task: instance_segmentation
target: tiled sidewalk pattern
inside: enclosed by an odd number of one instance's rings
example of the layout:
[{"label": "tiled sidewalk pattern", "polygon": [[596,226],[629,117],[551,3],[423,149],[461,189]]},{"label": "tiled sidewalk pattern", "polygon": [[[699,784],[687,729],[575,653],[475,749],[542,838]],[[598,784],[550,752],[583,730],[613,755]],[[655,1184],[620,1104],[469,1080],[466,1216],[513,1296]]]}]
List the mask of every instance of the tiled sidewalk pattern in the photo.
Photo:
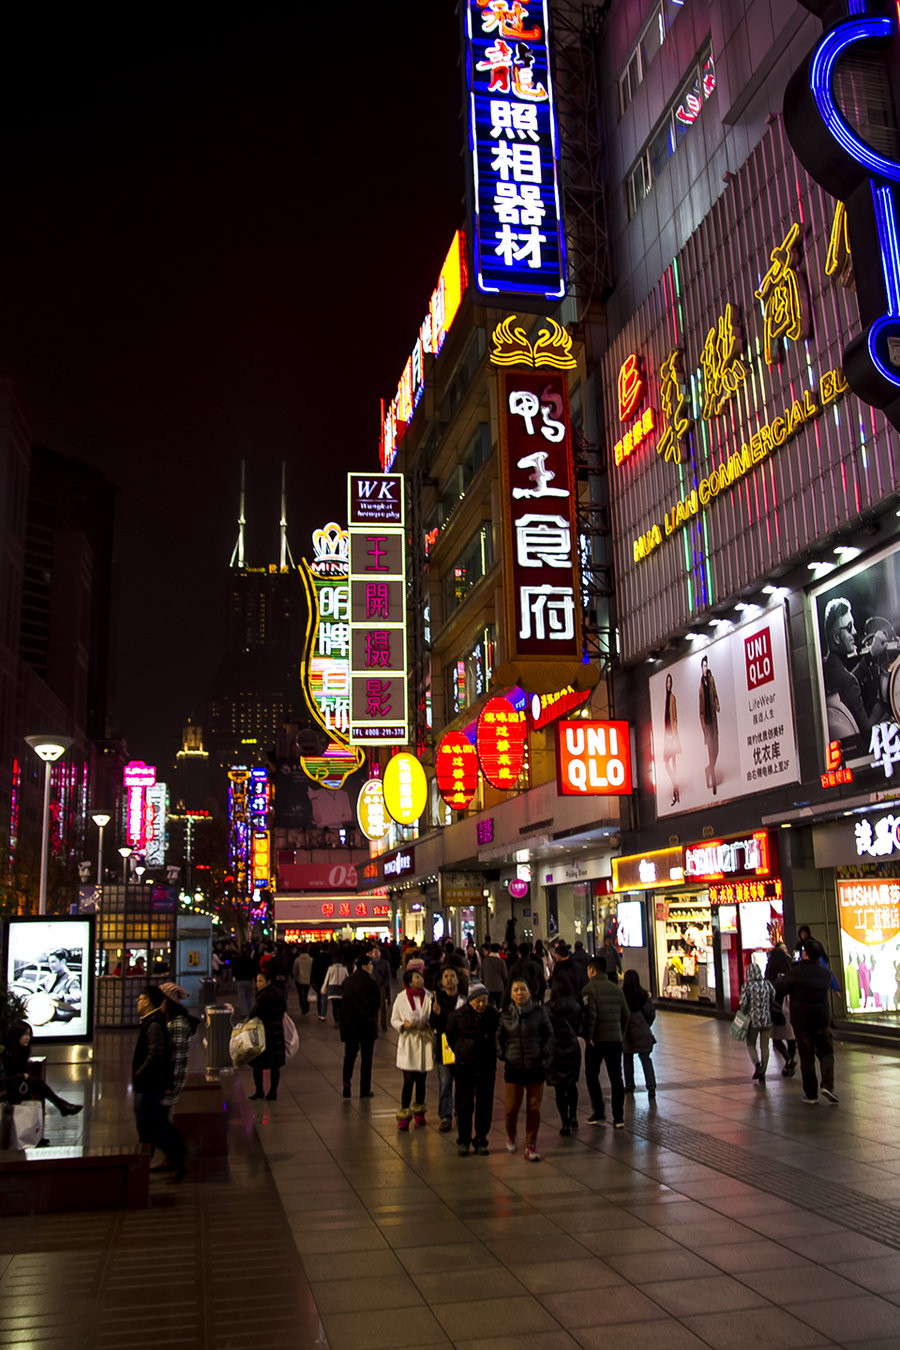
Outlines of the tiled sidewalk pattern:
[{"label": "tiled sidewalk pattern", "polygon": [[[375,1099],[341,1099],[339,1039],[330,1022],[302,1021],[300,1054],[286,1067],[278,1102],[252,1104],[268,1170],[251,1140],[235,1138],[230,1181],[196,1175],[181,1189],[154,1182],[154,1206],[149,1213],[4,1220],[0,1233],[0,1345],[74,1349],[81,1339],[60,1338],[58,1322],[41,1330],[42,1287],[68,1288],[89,1345],[240,1347],[283,1338],[301,1347],[323,1345],[318,1317],[331,1350],[370,1350],[412,1344],[473,1350],[722,1347],[893,1347],[900,1343],[900,1057],[842,1044],[838,1051],[839,1107],[802,1105],[799,1082],[771,1076],[765,1093],[752,1085],[745,1049],[729,1039],[726,1023],[664,1012],[658,1019],[656,1106],[639,1089],[623,1132],[587,1126],[584,1092],[578,1136],[560,1139],[551,1092],[545,1097],[539,1166],[504,1151],[499,1089],[490,1157],[457,1157],[454,1133],[439,1135],[435,1125],[398,1136],[394,1116],[400,1091],[390,1035],[376,1045]],[[121,1076],[97,1064],[93,1082],[102,1095],[94,1115],[114,1130],[111,1092],[121,1101]],[[160,1254],[160,1294],[142,1276],[142,1262]],[[54,1128],[55,1143],[72,1121]],[[28,1317],[31,1335],[17,1339]]]}]

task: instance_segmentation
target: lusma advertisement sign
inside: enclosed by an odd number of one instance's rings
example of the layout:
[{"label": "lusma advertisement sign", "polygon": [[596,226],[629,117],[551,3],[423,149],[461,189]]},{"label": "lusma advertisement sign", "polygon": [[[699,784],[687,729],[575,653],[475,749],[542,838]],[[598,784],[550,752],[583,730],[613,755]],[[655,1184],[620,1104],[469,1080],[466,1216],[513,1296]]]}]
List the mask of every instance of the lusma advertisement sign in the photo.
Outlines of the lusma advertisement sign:
[{"label": "lusma advertisement sign", "polygon": [[900,993],[897,973],[900,968],[900,880],[868,878],[837,882],[843,966],[842,972],[847,1012],[853,1016],[900,1010]]},{"label": "lusma advertisement sign", "polygon": [[658,817],[708,806],[715,800],[727,800],[799,780],[784,615],[780,606],[677,661],[649,679]]}]

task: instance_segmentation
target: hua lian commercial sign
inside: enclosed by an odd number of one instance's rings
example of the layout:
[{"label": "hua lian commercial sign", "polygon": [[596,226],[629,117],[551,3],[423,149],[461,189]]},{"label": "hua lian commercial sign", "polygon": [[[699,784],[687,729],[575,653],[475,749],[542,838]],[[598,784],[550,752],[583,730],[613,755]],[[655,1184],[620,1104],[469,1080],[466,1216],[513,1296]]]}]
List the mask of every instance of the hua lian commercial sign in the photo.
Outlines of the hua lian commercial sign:
[{"label": "hua lian commercial sign", "polygon": [[551,78],[548,30],[548,0],[524,3],[497,3],[492,0],[464,0],[463,10],[469,134],[468,159],[473,225],[472,245],[475,283],[481,294],[494,297],[500,294],[558,301],[566,293],[566,261],[559,186],[559,139]]}]

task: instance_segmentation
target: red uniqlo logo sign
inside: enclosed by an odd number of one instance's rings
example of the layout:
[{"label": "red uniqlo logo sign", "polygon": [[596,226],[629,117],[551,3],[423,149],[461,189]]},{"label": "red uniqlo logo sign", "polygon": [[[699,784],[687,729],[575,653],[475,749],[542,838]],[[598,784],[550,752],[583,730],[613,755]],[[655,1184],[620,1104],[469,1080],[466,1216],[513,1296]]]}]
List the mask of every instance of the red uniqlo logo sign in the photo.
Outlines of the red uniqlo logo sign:
[{"label": "red uniqlo logo sign", "polygon": [[753,690],[774,679],[774,668],[770,630],[766,628],[745,640],[745,656],[748,690]]}]

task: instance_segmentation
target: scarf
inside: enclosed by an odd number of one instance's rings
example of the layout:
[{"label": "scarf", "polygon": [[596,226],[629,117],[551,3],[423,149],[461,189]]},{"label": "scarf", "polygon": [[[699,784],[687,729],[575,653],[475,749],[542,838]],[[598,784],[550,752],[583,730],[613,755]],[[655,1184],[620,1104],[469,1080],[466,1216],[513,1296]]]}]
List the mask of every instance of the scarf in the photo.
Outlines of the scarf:
[{"label": "scarf", "polygon": [[406,994],[411,1007],[415,1010],[417,999],[420,1004],[424,1004],[425,994],[425,989],[413,989],[410,985],[406,989]]}]

